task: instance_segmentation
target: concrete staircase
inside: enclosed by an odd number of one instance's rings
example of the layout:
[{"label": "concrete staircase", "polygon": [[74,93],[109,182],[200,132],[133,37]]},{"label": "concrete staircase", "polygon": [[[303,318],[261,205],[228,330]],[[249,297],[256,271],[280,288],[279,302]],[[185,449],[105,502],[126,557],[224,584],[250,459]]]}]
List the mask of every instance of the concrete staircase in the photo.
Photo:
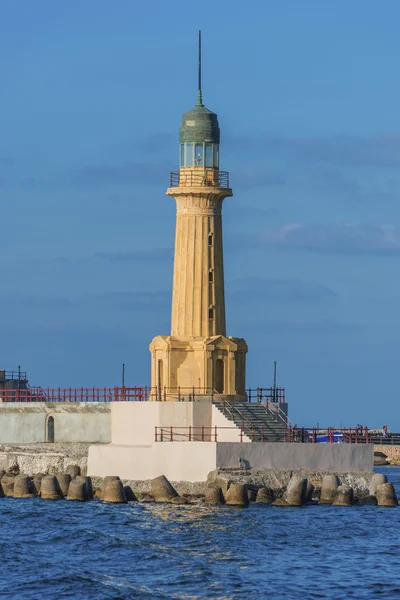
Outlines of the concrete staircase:
[{"label": "concrete staircase", "polygon": [[235,423],[238,428],[242,428],[243,432],[254,442],[281,442],[285,441],[285,423],[281,420],[277,421],[275,416],[269,413],[264,404],[257,404],[237,402],[227,402],[213,401],[213,405],[229,420]]}]

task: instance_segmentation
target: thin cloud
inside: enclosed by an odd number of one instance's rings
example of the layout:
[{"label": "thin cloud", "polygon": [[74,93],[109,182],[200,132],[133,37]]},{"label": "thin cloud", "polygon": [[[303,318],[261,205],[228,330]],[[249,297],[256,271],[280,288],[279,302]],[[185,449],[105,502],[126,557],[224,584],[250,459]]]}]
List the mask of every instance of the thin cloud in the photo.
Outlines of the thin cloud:
[{"label": "thin cloud", "polygon": [[281,187],[287,185],[287,177],[280,171],[265,167],[261,169],[247,168],[249,169],[235,169],[231,175],[232,185],[240,187],[245,187],[246,189],[260,187]]},{"label": "thin cloud", "polygon": [[124,253],[120,252],[116,253],[97,253],[93,255],[93,259],[100,259],[115,262],[136,262],[143,261],[147,262],[170,261],[173,257],[173,248],[154,248],[156,249],[138,250]]},{"label": "thin cloud", "polygon": [[168,185],[168,174],[171,169],[169,165],[165,165],[146,163],[139,163],[129,162],[121,165],[96,165],[86,166],[76,170],[72,174],[72,183],[77,186],[84,187],[92,187],[112,185],[131,185],[135,184],[150,185]]},{"label": "thin cloud", "polygon": [[250,137],[232,137],[226,142],[232,149],[240,147],[242,152],[245,147],[249,152],[262,151],[276,156],[280,154],[291,156],[302,163],[321,163],[344,166],[360,166],[395,167],[400,165],[400,133],[384,134],[373,136],[356,136],[344,135],[314,138],[281,136],[267,133]]},{"label": "thin cloud", "polygon": [[171,300],[171,293],[163,290],[151,292],[147,291],[139,292],[120,292],[101,294],[93,294],[79,300],[80,305],[93,305],[97,308],[114,309],[129,311],[147,311],[151,313],[156,309],[163,308],[167,308],[168,304]]},{"label": "thin cloud", "polygon": [[318,336],[351,334],[360,329],[359,325],[353,323],[349,324],[332,319],[322,319],[311,321],[290,321],[274,320],[263,322],[258,321],[255,325],[248,325],[248,342],[253,335],[259,340],[260,336],[277,335],[288,335],[292,341],[295,334],[306,335],[313,335]]},{"label": "thin cloud", "polygon": [[264,301],[271,300],[286,300],[290,301],[315,300],[320,300],[337,297],[337,293],[331,288],[318,282],[305,281],[300,279],[288,278],[271,278],[249,277],[235,280],[228,283],[227,288],[228,293],[232,292],[235,299],[241,298],[245,299],[254,296],[258,298],[260,293]]},{"label": "thin cloud", "polygon": [[326,165],[315,165],[302,170],[301,183],[304,183],[306,187],[314,190],[318,192],[329,193],[341,193],[351,197],[361,192],[362,188],[359,183],[352,178],[348,177],[341,169]]},{"label": "thin cloud", "polygon": [[400,231],[398,227],[388,225],[348,224],[309,225],[298,223],[289,223],[275,230],[271,229],[264,232],[260,238],[260,245],[266,245],[299,249],[316,252],[343,254],[366,254],[387,255],[400,254]]}]

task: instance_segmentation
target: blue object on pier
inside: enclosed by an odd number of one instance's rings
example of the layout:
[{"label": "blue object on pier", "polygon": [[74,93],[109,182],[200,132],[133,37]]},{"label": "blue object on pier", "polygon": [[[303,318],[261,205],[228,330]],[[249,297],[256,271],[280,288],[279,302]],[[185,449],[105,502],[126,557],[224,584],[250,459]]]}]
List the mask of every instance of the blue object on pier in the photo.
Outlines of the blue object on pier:
[{"label": "blue object on pier", "polygon": [[[344,434],[340,432],[333,432],[333,443],[344,443]],[[317,435],[316,438],[316,442],[319,443],[328,443],[329,441],[329,437],[328,433],[323,435]]]}]

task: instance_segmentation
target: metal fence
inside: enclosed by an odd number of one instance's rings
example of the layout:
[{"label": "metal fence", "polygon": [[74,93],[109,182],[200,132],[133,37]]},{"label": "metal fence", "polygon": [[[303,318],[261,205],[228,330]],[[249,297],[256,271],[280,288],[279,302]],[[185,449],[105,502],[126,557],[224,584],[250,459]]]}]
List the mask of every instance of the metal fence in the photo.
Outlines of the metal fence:
[{"label": "metal fence", "polygon": [[145,387],[138,387],[88,388],[80,387],[82,388],[46,388],[10,389],[0,389],[0,402],[71,402],[80,403],[103,402],[138,401],[144,401],[148,399],[148,393]]},{"label": "metal fence", "polygon": [[203,426],[197,426],[179,427],[173,426],[159,427],[155,426],[155,442],[192,441],[210,441],[217,442],[221,432],[227,430],[237,432],[238,436],[238,441],[242,442],[246,435],[241,428],[234,427],[219,427],[215,426],[211,427]]},{"label": "metal fence", "polygon": [[[125,387],[121,386],[110,387],[46,388],[25,386],[21,388],[12,389],[0,384],[0,400],[4,402],[38,402],[42,401],[53,402],[100,402],[123,401],[145,401],[149,400],[160,401],[168,401],[173,400],[183,402],[195,402],[207,397],[215,401],[225,402],[225,395],[217,392],[212,388],[192,387],[163,388],[144,386]],[[285,388],[265,388],[259,387],[246,389],[247,401],[253,403],[267,403],[272,409],[285,401]],[[25,373],[21,372],[21,384],[24,380]]]},{"label": "metal fence", "polygon": [[300,428],[288,426],[284,428],[284,441],[298,443],[349,443],[373,443],[373,436],[371,436],[367,427],[347,428],[334,428],[332,427],[323,429],[313,428]]},{"label": "metal fence", "polygon": [[364,428],[361,432],[358,428],[351,429],[351,428],[340,429],[332,428],[325,429],[309,428],[294,428],[287,426],[284,427],[282,438],[278,439],[274,433],[267,431],[262,427],[252,428],[243,421],[242,426],[224,427],[189,426],[183,427],[171,426],[155,427],[155,442],[203,441],[211,441],[216,442],[221,438],[221,433],[227,430],[231,431],[237,431],[237,441],[242,442],[254,441],[259,442],[265,442],[308,443],[324,443],[365,444],[374,443],[374,436],[370,437],[368,429]]},{"label": "metal fence", "polygon": [[229,188],[229,173],[225,171],[220,171],[211,167],[210,169],[198,170],[185,169],[181,171],[176,171],[170,172],[170,187],[176,187],[183,186]]}]

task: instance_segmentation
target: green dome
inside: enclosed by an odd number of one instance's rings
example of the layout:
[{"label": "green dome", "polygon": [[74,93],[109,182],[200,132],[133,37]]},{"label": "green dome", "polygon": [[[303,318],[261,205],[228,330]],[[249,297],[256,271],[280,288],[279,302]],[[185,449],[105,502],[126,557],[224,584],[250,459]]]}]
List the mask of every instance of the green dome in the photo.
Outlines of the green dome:
[{"label": "green dome", "polygon": [[209,143],[220,144],[220,130],[217,115],[202,105],[198,104],[194,108],[187,112],[182,117],[180,132],[180,143],[202,143],[207,142]]}]

